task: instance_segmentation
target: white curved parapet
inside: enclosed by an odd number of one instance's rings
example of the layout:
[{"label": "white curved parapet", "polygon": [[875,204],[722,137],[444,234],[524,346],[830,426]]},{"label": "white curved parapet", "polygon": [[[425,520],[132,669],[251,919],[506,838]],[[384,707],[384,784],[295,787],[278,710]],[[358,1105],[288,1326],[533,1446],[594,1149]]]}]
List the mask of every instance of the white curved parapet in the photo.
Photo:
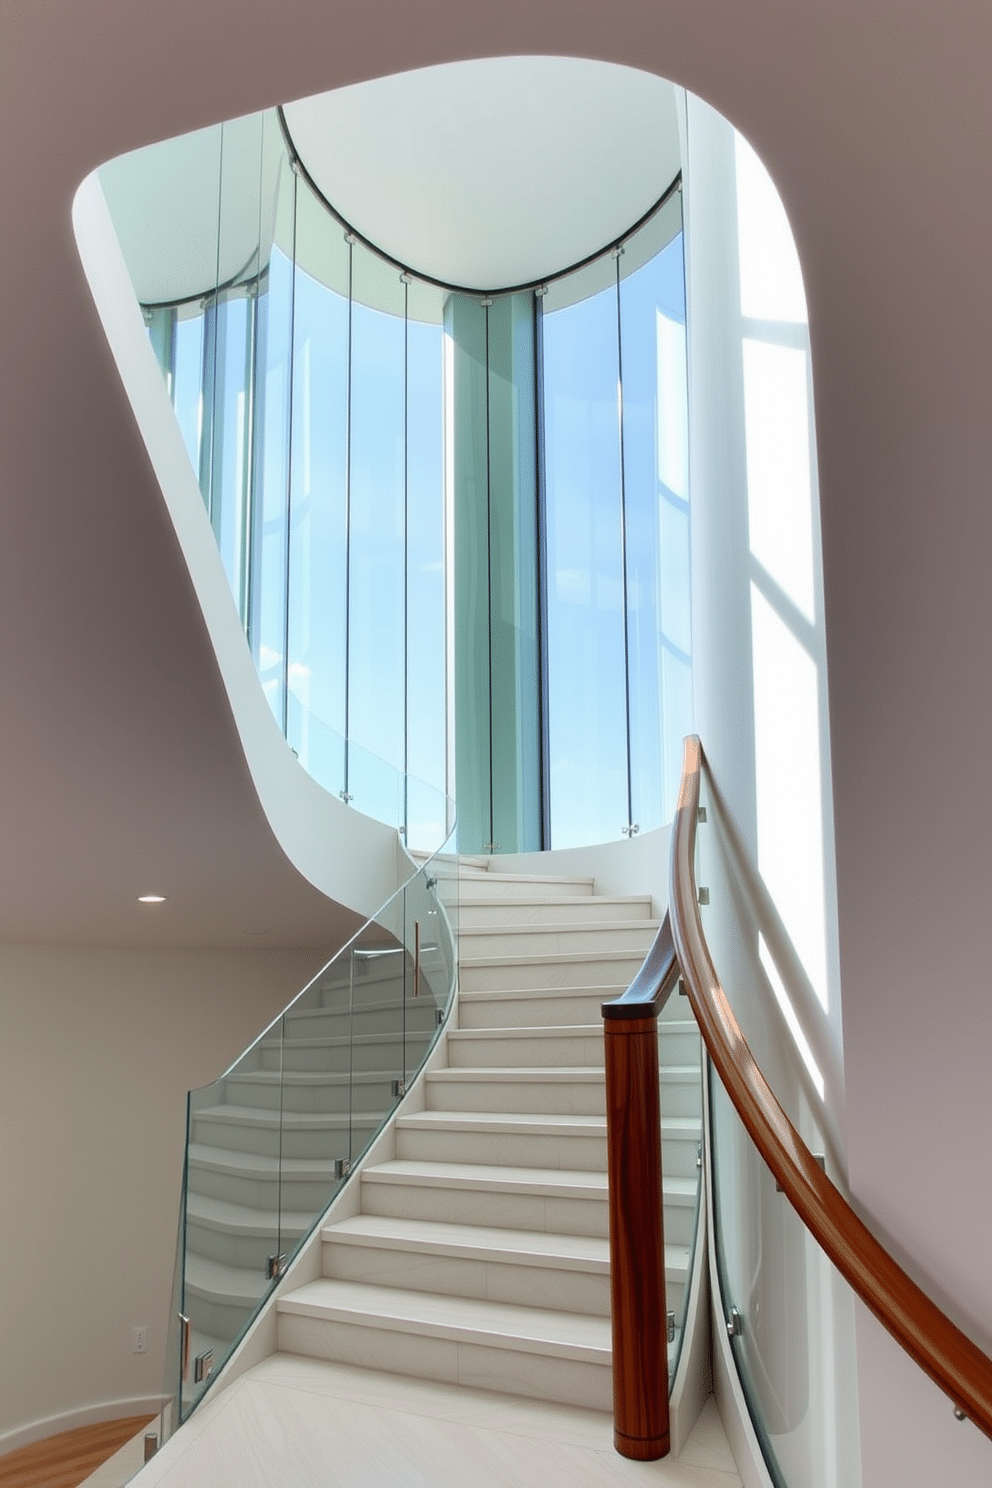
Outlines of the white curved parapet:
[{"label": "white curved parapet", "polygon": [[73,202],[73,224],[81,261],[94,301],[189,570],[256,792],[274,835],[294,866],[323,893],[361,914],[372,914],[396,887],[399,873],[396,830],[361,814],[329,794],[300,766],[279,730],[264,695],[240,623],[207,514],[143,321],[96,171],[83,180]]}]

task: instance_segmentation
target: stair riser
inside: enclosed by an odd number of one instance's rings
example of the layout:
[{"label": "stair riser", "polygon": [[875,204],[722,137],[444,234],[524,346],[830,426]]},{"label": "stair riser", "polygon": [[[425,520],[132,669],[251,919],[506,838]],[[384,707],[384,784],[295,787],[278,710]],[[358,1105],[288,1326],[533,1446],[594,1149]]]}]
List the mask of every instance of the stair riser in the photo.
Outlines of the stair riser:
[{"label": "stair riser", "polygon": [[662,1074],[660,1089],[660,1096],[662,1116],[702,1118],[702,1097],[700,1077],[697,1072],[687,1077],[670,1078]]},{"label": "stair riser", "polygon": [[[256,1274],[260,1279],[266,1276],[268,1257],[276,1253],[280,1243],[276,1231],[275,1215],[272,1234],[266,1237],[240,1235],[227,1231],[221,1232],[192,1220],[187,1221],[187,1249],[192,1255],[215,1261]],[[284,1252],[292,1251],[300,1235],[282,1233],[281,1247]]]},{"label": "stair riser", "polygon": [[546,928],[488,930],[480,929],[467,931],[459,926],[459,952],[462,957],[546,955],[573,955],[580,951],[597,952],[639,953],[642,961],[656,934],[657,926],[649,922],[629,921],[616,926],[584,927],[580,925]]},{"label": "stair riser", "polygon": [[[393,1032],[403,1025],[403,1002],[399,1001],[388,1006],[378,1004],[367,1007],[356,1007],[352,1013],[347,1006],[339,1008],[315,1009],[286,1018],[286,1037],[292,1041],[307,1039],[321,1040],[339,1038],[348,1039],[352,1034],[361,1035]],[[411,993],[406,1002],[406,1027],[432,1034],[436,1024],[436,1008],[433,1000],[423,992],[415,999]]]},{"label": "stair riser", "polygon": [[[186,1302],[188,1314],[197,1330],[222,1343],[229,1343],[239,1336],[256,1304],[246,1300],[243,1304],[225,1302],[213,1299],[207,1294],[198,1292],[187,1296]],[[259,1298],[267,1289],[269,1284],[263,1272],[259,1279]],[[189,1372],[192,1380],[192,1364]]]},{"label": "stair riser", "polygon": [[538,1301],[542,1308],[606,1317],[610,1315],[609,1272],[594,1273],[548,1267],[418,1253],[414,1248],[408,1251],[329,1242],[324,1245],[323,1275],[332,1278],[517,1305],[534,1305]]},{"label": "stair riser", "polygon": [[470,1071],[466,1071],[466,1079],[435,1079],[427,1077],[427,1106],[433,1110],[518,1113],[579,1114],[605,1115],[605,1082],[601,1080],[587,1082],[567,1079],[535,1081],[489,1080],[482,1076],[473,1079]]},{"label": "stair riser", "polygon": [[[198,1169],[191,1163],[189,1177],[190,1191],[211,1198],[269,1212],[275,1213],[280,1200],[276,1179],[247,1177]],[[281,1200],[283,1208],[288,1211],[322,1213],[338,1185],[330,1177],[326,1181],[295,1179],[284,1176],[282,1181]]]},{"label": "stair riser", "polygon": [[280,1350],[461,1385],[606,1411],[612,1404],[611,1371],[608,1366],[561,1359],[509,1348],[456,1342],[386,1329],[279,1314],[278,1345]]},{"label": "stair riser", "polygon": [[[600,899],[578,898],[562,898],[554,904],[518,902],[509,904],[495,900],[485,904],[461,904],[459,908],[459,932],[482,930],[503,926],[514,927],[556,925],[580,925],[594,918],[614,922],[638,922],[651,918],[651,901],[646,898],[612,902],[606,905]],[[468,897],[477,898],[470,890]]]},{"label": "stair riser", "polygon": [[699,1067],[700,1061],[700,1037],[694,1025],[684,1030],[678,1025],[672,1025],[671,1032],[666,1024],[659,1022],[659,1063],[663,1065],[681,1065]]},{"label": "stair riser", "polygon": [[350,1092],[346,1078],[322,1081],[316,1077],[313,1083],[287,1081],[280,1087],[279,1081],[253,1082],[249,1076],[227,1083],[231,1103],[263,1110],[278,1111],[281,1105],[283,1110],[301,1114],[312,1112],[322,1114],[347,1114],[350,1104],[356,1112],[384,1112],[393,1105],[392,1084],[393,1076],[384,1073],[380,1079],[356,1082]]},{"label": "stair riser", "polygon": [[[267,1157],[282,1157],[286,1159],[328,1160],[349,1148],[349,1122],[344,1118],[332,1129],[300,1130],[284,1127],[281,1136],[278,1128],[262,1128],[244,1123],[195,1118],[193,1130],[193,1142],[231,1152],[252,1153]],[[367,1114],[351,1122],[351,1140],[354,1147],[363,1147],[380,1124],[379,1117]]]},{"label": "stair riser", "polygon": [[398,1183],[383,1183],[364,1181],[362,1185],[362,1212],[371,1215],[538,1231],[605,1238],[608,1234],[607,1206],[604,1200],[510,1193]]},{"label": "stair riser", "polygon": [[695,1180],[698,1170],[697,1166],[699,1137],[677,1138],[663,1136],[662,1147],[662,1171],[671,1177],[686,1178]]},{"label": "stair riser", "polygon": [[527,997],[494,996],[476,999],[472,994],[461,994],[458,1006],[458,1024],[461,1029],[533,1028],[572,1025],[602,1026],[601,1006],[603,1001],[620,994],[618,990],[597,988],[587,990],[540,994],[536,993]]},{"label": "stair riser", "polygon": [[663,1205],[663,1216],[664,1236],[666,1244],[673,1246],[690,1247],[692,1243],[695,1210],[693,1205],[666,1200]]},{"label": "stair riser", "polygon": [[597,986],[603,983],[628,986],[641,966],[643,957],[637,952],[629,955],[612,955],[602,960],[583,959],[559,960],[545,962],[540,960],[498,961],[475,963],[463,960],[460,967],[460,987],[466,991],[505,990],[517,987],[536,988]]},{"label": "stair riser", "polygon": [[440,1132],[399,1129],[397,1133],[396,1155],[399,1160],[416,1160],[603,1172],[606,1167],[606,1137],[532,1135],[524,1133],[508,1135],[450,1131]]},{"label": "stair riser", "polygon": [[557,1033],[543,1037],[538,1034],[460,1037],[455,1032],[448,1038],[448,1060],[450,1068],[499,1068],[503,1069],[577,1067],[602,1068],[604,1063],[604,1043],[601,1029],[594,1028],[588,1033],[566,1035]]},{"label": "stair riser", "polygon": [[299,1073],[336,1074],[347,1075],[349,1069],[363,1073],[388,1070],[402,1071],[405,1062],[408,1069],[417,1069],[435,1032],[433,1025],[427,1033],[408,1028],[405,1044],[401,1032],[358,1035],[350,1043],[346,1040],[330,1045],[317,1044],[267,1048],[262,1051],[262,1070],[277,1072],[281,1069]]},{"label": "stair riser", "polygon": [[458,898],[512,900],[578,898],[588,902],[592,897],[592,885],[590,881],[538,882],[514,879],[508,875],[493,873],[484,873],[477,875],[463,875],[457,882],[441,883],[440,890],[442,901],[447,905],[457,903]]}]

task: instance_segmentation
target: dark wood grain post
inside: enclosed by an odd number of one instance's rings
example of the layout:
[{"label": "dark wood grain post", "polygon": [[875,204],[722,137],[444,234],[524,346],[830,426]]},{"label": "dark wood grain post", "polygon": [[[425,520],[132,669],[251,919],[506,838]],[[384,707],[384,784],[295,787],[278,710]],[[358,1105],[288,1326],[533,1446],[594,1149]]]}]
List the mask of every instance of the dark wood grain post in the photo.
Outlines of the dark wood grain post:
[{"label": "dark wood grain post", "polygon": [[614,1443],[619,1454],[637,1460],[656,1460],[670,1451],[664,1233],[663,1225],[657,1010],[649,1006],[636,1009],[618,1003],[604,1006],[613,1359]]}]

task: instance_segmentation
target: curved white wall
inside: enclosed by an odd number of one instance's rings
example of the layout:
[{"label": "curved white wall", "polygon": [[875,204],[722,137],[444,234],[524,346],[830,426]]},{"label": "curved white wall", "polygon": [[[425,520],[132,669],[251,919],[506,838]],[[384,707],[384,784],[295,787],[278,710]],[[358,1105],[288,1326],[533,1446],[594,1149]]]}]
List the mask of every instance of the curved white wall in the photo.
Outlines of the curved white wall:
[{"label": "curved white wall", "polygon": [[276,837],[291,862],[313,884],[332,899],[363,915],[371,915],[398,886],[397,832],[356,812],[325,791],[296,761],[279,730],[263,694],[231,595],[209,519],[150,343],[98,177],[94,172],[81,184],[73,203],[73,221],[79,252],[100,317],[180,543],[204,617],[259,800]]}]

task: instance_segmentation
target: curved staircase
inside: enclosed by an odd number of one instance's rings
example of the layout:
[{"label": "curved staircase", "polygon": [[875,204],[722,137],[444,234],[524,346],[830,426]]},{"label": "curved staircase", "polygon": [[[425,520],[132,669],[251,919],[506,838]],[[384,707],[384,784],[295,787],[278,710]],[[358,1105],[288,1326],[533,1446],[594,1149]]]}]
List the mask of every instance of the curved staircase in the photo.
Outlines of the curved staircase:
[{"label": "curved staircase", "polygon": [[[608,898],[595,893],[592,879],[523,877],[463,859],[458,878],[460,989],[455,1020],[440,1055],[394,1121],[395,1156],[360,1171],[359,1212],[327,1222],[322,1233],[323,1276],[278,1299],[278,1350],[558,1402],[609,1410],[612,1397],[602,1002],[627,988],[658,929],[647,897]],[[673,998],[659,1026],[663,1121],[666,1263],[669,1306],[680,1320],[691,1252],[701,1118],[699,1035],[684,1000]]]}]

